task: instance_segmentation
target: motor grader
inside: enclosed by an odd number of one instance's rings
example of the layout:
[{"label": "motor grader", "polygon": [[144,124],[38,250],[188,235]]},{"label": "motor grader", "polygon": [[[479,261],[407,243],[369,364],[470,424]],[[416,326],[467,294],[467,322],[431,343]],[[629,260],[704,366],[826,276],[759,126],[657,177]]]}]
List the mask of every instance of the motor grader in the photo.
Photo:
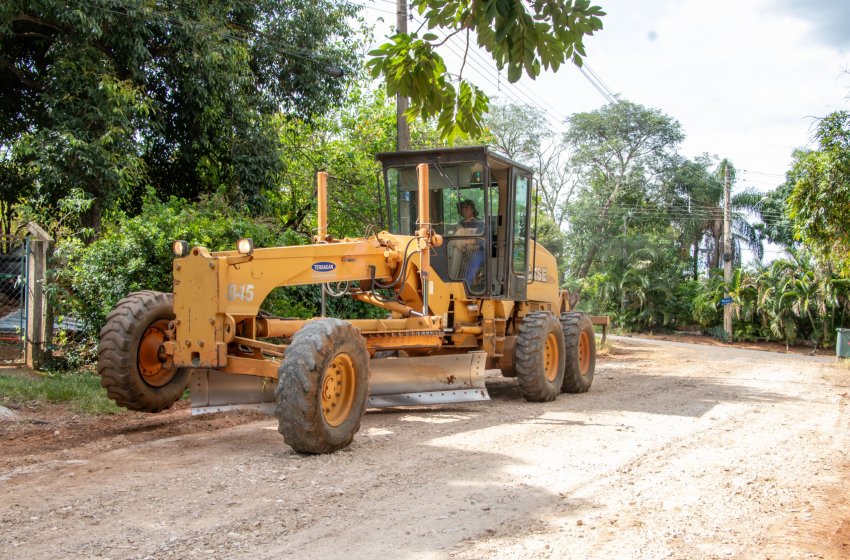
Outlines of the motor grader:
[{"label": "motor grader", "polygon": [[[327,174],[317,175],[317,231],[311,245],[259,248],[249,239],[238,240],[236,250],[215,252],[177,240],[173,244],[173,294],[146,291],[130,294],[113,309],[100,335],[98,372],[111,399],[131,410],[156,412],[169,408],[189,386],[193,414],[237,408],[255,408],[276,414],[285,442],[301,453],[330,453],[351,443],[366,408],[450,403],[489,399],[484,381],[484,368],[500,368],[505,376],[515,376],[522,394],[527,401],[552,401],[562,392],[586,392],[592,384],[595,364],[595,336],[589,316],[571,311],[564,293],[559,291],[556,259],[533,239],[532,170],[482,147],[377,154],[383,166],[386,207],[390,218],[388,231],[357,238],[335,238],[328,234]],[[264,300],[276,287],[320,285],[324,296],[353,298],[387,311],[384,319],[317,318],[300,320],[276,317],[260,310]]]}]

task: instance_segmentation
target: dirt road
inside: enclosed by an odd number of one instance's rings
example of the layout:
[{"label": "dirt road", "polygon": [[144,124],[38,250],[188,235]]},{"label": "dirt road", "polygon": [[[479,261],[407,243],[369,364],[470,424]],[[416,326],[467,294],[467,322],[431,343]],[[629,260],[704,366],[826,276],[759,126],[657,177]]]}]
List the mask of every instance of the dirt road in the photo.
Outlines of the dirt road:
[{"label": "dirt road", "polygon": [[212,421],[176,411],[139,429],[113,429],[104,419],[102,436],[80,441],[66,426],[55,431],[52,445],[44,437],[25,438],[22,430],[8,430],[0,445],[0,558],[316,558],[462,558],[735,559],[850,558],[850,468],[850,370],[827,359],[665,342],[619,339],[616,354],[600,362],[590,394],[565,396],[545,405],[524,403],[513,380],[493,377],[488,384],[493,401],[446,408],[368,413],[350,449],[329,456],[299,457],[283,444],[273,419],[238,415]]}]

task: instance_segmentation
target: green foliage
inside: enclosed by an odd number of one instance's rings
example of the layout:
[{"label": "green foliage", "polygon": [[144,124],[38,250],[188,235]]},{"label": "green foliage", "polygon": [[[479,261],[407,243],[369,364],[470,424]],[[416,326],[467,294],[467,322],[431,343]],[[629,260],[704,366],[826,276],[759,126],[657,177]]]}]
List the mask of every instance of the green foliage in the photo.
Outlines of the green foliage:
[{"label": "green foliage", "polygon": [[[847,323],[850,300],[847,282],[837,277],[827,268],[819,264],[809,252],[791,250],[786,258],[774,260],[769,266],[752,269],[735,269],[731,283],[725,287],[732,299],[733,331],[736,338],[747,340],[763,339],[779,341],[788,344],[801,340],[806,340],[825,346],[833,344],[836,327]],[[711,285],[712,298],[719,298],[722,284],[715,280]],[[700,321],[705,327],[711,323]]]},{"label": "green foliage", "polygon": [[669,313],[672,318],[671,322],[674,326],[683,328],[692,325],[695,321],[694,316],[695,302],[701,290],[701,285],[699,280],[683,280],[673,286],[672,297],[668,304]]},{"label": "green foliage", "polygon": [[818,124],[816,135],[819,148],[812,150],[801,150],[794,154],[794,163],[789,175],[789,181],[794,185],[788,200],[790,216],[793,221],[797,238],[817,251],[818,255],[832,263],[843,277],[850,277],[850,217],[846,209],[850,206],[850,111],[838,111],[827,116]]},{"label": "green foliage", "polygon": [[733,334],[735,340],[770,340],[788,344],[806,341],[822,346],[834,345],[836,327],[850,323],[850,281],[839,278],[804,251],[790,251],[787,257],[773,261],[769,266],[734,269],[731,282],[725,284],[721,270],[715,270],[699,281],[682,280],[680,269],[665,269],[659,251],[646,246],[639,248],[637,239],[629,241],[635,259],[624,259],[619,266],[606,263],[607,273],[590,275],[583,283],[582,308],[613,315],[617,324],[637,331],[661,328],[673,329],[696,322],[707,333],[726,339],[723,329],[721,299],[727,294],[732,298]]},{"label": "green foliage", "polygon": [[22,202],[15,207],[17,218],[23,223],[30,221],[36,222],[55,239],[62,239],[68,237],[90,238],[95,234],[93,229],[80,226],[82,216],[89,210],[94,202],[92,197],[79,188],[72,188],[66,195],[55,200],[51,200],[44,196],[34,196]]},{"label": "green foliage", "polygon": [[[347,1],[267,0],[215,0],[203,3],[102,0],[75,3],[10,0],[0,4],[0,142],[20,168],[31,170],[29,187],[50,205],[73,189],[81,190],[96,201],[83,218],[86,226],[98,227],[101,215],[118,207],[137,213],[148,184],[163,196],[174,195],[191,199],[205,193],[219,192],[259,213],[264,210],[265,191],[276,190],[271,180],[280,170],[281,146],[271,119],[278,111],[307,120],[341,103],[350,80],[332,77],[324,69],[336,65],[347,75],[356,76],[360,35],[356,18],[359,8]],[[14,194],[19,200],[25,192],[18,188]]]},{"label": "green foliage", "polygon": [[720,303],[721,298],[724,297],[722,274],[716,270],[711,273],[708,279],[704,279],[700,284],[700,289],[693,299],[692,314],[693,320],[705,329],[716,325],[722,322],[722,309]]},{"label": "green foliage", "polygon": [[563,271],[562,264],[565,257],[564,251],[566,246],[566,234],[552,221],[550,217],[539,212],[536,221],[537,235],[536,240],[554,256],[559,266],[558,279],[562,277]]},{"label": "green foliage", "polygon": [[171,256],[170,247],[172,240],[185,239],[192,245],[202,245],[212,250],[232,249],[238,237],[252,237],[257,247],[296,244],[304,241],[291,231],[283,231],[270,220],[253,220],[241,214],[220,199],[207,199],[193,205],[177,198],[161,203],[151,193],[144,203],[142,213],[134,217],[121,216],[115,226],[104,232],[98,240],[86,247],[77,237],[67,238],[58,244],[54,257],[58,265],[55,277],[51,279],[52,296],[57,306],[57,316],[70,315],[81,321],[86,331],[93,335],[98,332],[107,315],[119,300],[131,292],[147,289],[172,292]]},{"label": "green foliage", "polygon": [[[276,126],[285,150],[280,158],[281,173],[272,180],[281,187],[279,191],[267,193],[266,207],[271,214],[279,216],[283,227],[295,229],[308,236],[315,232],[315,175],[318,170],[329,172],[329,227],[331,234],[338,237],[362,235],[368,230],[385,229],[387,212],[380,174],[381,166],[373,159],[376,153],[395,150],[395,105],[382,91],[368,92],[366,83],[352,91],[344,106],[310,122],[293,119],[277,119]],[[411,147],[416,150],[443,146],[433,125],[415,121],[411,127]]]},{"label": "green foliage", "polygon": [[32,379],[0,375],[0,404],[13,407],[26,405],[35,402],[69,403],[76,412],[95,414],[120,414],[123,410],[107,397],[105,390],[100,387],[100,378],[91,371],[53,373],[39,379]]},{"label": "green foliage", "polygon": [[[700,266],[699,249],[703,249],[708,254],[704,260],[705,268],[711,269],[722,266],[722,258],[725,243],[723,230],[724,210],[724,183],[725,167],[729,167],[731,179],[734,183],[735,172],[734,167],[727,159],[716,163],[712,158],[704,155],[692,160],[677,158],[664,170],[661,183],[661,195],[666,212],[676,231],[680,254],[690,260],[692,277],[696,279]],[[759,214],[764,196],[749,189],[733,195],[730,200],[733,261],[740,263],[743,246],[747,248],[759,259],[763,257],[763,227],[751,224],[751,213]]]},{"label": "green foliage", "polygon": [[755,212],[762,222],[762,235],[772,243],[789,248],[795,247],[797,243],[794,238],[794,231],[793,222],[789,216],[789,210],[787,201],[793,189],[794,184],[790,181],[786,181],[774,189],[764,194]]},{"label": "green foliage", "polygon": [[617,236],[626,227],[628,231],[651,232],[660,224],[661,229],[667,227],[660,220],[630,219],[632,214],[642,217],[655,212],[659,203],[657,178],[673,158],[676,146],[684,138],[679,122],[658,110],[622,100],[592,112],[574,114],[569,119],[569,130],[564,139],[574,152],[571,164],[579,174],[577,192],[567,208],[567,218],[570,224],[570,260],[567,265],[567,273],[581,279],[591,273],[604,240]]},{"label": "green foliage", "polygon": [[500,70],[507,69],[508,80],[513,83],[519,80],[523,73],[534,79],[543,69],[555,71],[568,60],[580,66],[585,53],[583,38],[601,29],[604,12],[586,0],[573,1],[551,0],[527,3],[510,0],[455,0],[447,2],[432,0],[413,0],[411,4],[425,20],[428,30],[445,29],[446,37],[429,32],[420,35],[416,32],[395,34],[384,44],[369,53],[372,58],[367,64],[374,78],[384,77],[389,95],[399,93],[410,98],[409,117],[437,118],[441,139],[450,142],[461,136],[477,136],[483,133],[482,119],[488,108],[488,98],[481,90],[462,76],[463,66],[458,76],[449,76],[444,60],[435,50],[455,34],[464,33],[468,47],[473,33],[478,46],[489,52]]},{"label": "green foliage", "polygon": [[405,115],[410,120],[436,118],[443,140],[451,142],[461,137],[480,135],[483,131],[481,119],[488,106],[489,99],[482,90],[467,80],[459,78],[457,88],[451,83],[443,60],[433,49],[430,42],[436,39],[436,35],[426,33],[421,40],[416,33],[394,35],[389,42],[370,52],[372,59],[368,62],[374,79],[384,75],[387,86],[386,90],[389,95],[399,94],[410,99],[410,105]]},{"label": "green foliage", "polygon": [[34,190],[34,175],[33,170],[15,159],[9,147],[5,147],[0,142],[0,234],[9,235],[13,233],[13,224],[17,205],[27,200],[32,194]]},{"label": "green foliage", "polygon": [[600,312],[604,311],[614,313],[618,324],[634,330],[641,330],[661,328],[672,328],[679,324],[690,324],[690,318],[683,315],[682,308],[688,305],[676,299],[675,287],[682,282],[683,267],[672,248],[672,243],[663,236],[649,235],[619,236],[612,240],[600,258],[600,269],[606,272],[587,277],[582,287],[583,300],[581,304],[582,308]]},{"label": "green foliage", "polygon": [[567,206],[575,190],[577,177],[569,162],[571,150],[564,142],[562,136],[554,132],[549,125],[545,112],[531,106],[508,102],[498,102],[491,105],[490,110],[485,119],[489,134],[487,143],[510,158],[529,166],[534,172],[539,209],[560,229],[565,225]]}]

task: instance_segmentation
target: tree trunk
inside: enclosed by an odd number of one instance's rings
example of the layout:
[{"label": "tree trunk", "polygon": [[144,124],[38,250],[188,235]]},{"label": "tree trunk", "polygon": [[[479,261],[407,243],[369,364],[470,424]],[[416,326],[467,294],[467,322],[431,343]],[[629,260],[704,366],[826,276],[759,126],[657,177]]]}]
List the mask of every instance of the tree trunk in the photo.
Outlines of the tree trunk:
[{"label": "tree trunk", "polygon": [[598,243],[594,242],[589,251],[578,273],[578,278],[582,279],[586,278],[586,277],[598,251]]},{"label": "tree trunk", "polygon": [[95,199],[90,207],[90,208],[81,215],[80,218],[81,225],[85,228],[91,228],[92,232],[91,236],[84,236],[83,239],[84,243],[88,244],[94,241],[99,235],[101,229],[102,211],[101,205],[97,197]]}]

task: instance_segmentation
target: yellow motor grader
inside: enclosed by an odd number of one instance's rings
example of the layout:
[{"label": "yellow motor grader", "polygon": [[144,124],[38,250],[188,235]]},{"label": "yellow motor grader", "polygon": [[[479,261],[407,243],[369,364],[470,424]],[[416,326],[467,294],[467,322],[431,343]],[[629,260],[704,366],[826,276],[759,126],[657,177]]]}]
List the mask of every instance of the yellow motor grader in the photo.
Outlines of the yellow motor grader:
[{"label": "yellow motor grader", "polygon": [[[366,408],[462,402],[489,399],[484,383],[484,368],[500,368],[505,376],[516,376],[521,393],[527,401],[552,401],[560,392],[585,392],[590,388],[595,368],[595,336],[589,316],[571,311],[564,293],[559,291],[556,259],[533,239],[532,170],[481,147],[377,154],[384,170],[385,196],[390,217],[389,230],[365,237],[337,239],[328,234],[326,173],[317,174],[318,229],[312,245],[256,249],[251,239],[238,239],[236,251],[215,252],[180,241],[173,242],[173,294],[146,291],[134,293],[119,302],[100,333],[98,371],[111,399],[130,410],[157,412],[169,408],[189,386],[193,414],[236,408],[255,408],[276,413],[285,442],[302,453],[330,453],[351,443]],[[275,287],[321,284],[324,295],[352,298],[386,310],[385,319],[318,318],[301,320],[273,317],[259,308]]]}]

